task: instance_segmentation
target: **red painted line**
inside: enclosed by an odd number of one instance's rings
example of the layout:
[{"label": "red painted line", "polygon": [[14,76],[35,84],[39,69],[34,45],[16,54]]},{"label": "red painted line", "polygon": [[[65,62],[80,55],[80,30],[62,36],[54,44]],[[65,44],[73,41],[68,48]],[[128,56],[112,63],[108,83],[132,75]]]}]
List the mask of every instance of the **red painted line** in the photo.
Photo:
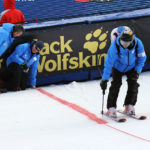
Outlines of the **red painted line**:
[{"label": "red painted line", "polygon": [[133,137],[137,139],[139,139],[143,141],[148,142],[150,143],[150,140],[148,139],[143,138],[135,135],[122,130],[116,128],[107,124],[104,125],[106,126],[113,129],[123,133],[129,136]]},{"label": "red painted line", "polygon": [[112,126],[107,124],[108,122],[103,119],[101,119],[94,114],[79,106],[75,104],[69,102],[58,97],[57,97],[54,95],[40,88],[37,88],[39,89],[35,89],[38,91],[54,100],[55,100],[61,103],[62,104],[67,106],[88,117],[89,119],[94,121],[99,124],[104,124],[105,126],[113,129],[120,132],[132,137],[142,140],[146,142],[149,142],[150,144],[150,140],[143,138],[127,132],[116,128]]},{"label": "red painted line", "polygon": [[38,88],[37,90],[43,94],[61,103],[77,111],[78,112],[79,112],[84,115],[88,117],[89,119],[94,121],[98,123],[99,124],[105,124],[108,122],[104,120],[97,117],[95,114],[91,113],[85,109],[77,105],[66,101],[58,97],[57,97],[54,95],[45,91],[45,90]]}]

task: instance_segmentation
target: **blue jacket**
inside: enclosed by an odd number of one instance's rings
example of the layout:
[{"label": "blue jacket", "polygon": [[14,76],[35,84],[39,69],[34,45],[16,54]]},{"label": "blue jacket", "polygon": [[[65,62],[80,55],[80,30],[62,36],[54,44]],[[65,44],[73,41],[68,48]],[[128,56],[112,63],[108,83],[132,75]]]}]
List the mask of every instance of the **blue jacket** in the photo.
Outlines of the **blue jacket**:
[{"label": "blue jacket", "polygon": [[[104,66],[104,70],[102,78],[104,80],[109,80],[110,76],[112,72],[112,68],[114,68],[121,72],[127,72],[132,69],[134,69],[136,71],[141,72],[143,67],[146,60],[146,55],[144,49],[144,47],[140,39],[138,39],[134,34],[134,38],[135,44],[134,44],[132,49],[125,49],[120,45],[119,40],[120,36],[118,36],[116,40],[112,43],[108,51]],[[119,46],[120,50],[120,54],[118,54],[118,49],[117,51],[116,42]],[[137,55],[135,51],[136,44],[138,44],[137,53]],[[134,43],[133,41],[132,44]]]},{"label": "blue jacket", "polygon": [[36,78],[37,72],[40,56],[40,54],[33,54],[32,56],[31,51],[31,44],[27,43],[23,44],[22,44],[16,47],[15,51],[8,57],[6,63],[7,63],[7,67],[13,62],[14,62],[20,65],[24,63],[26,63],[27,66],[30,67],[30,84],[31,86],[35,86],[36,84]]},{"label": "blue jacket", "polygon": [[14,39],[11,34],[12,34],[13,28],[14,25],[9,23],[5,23],[4,22],[3,27],[0,28],[0,56],[4,53],[13,41]]}]

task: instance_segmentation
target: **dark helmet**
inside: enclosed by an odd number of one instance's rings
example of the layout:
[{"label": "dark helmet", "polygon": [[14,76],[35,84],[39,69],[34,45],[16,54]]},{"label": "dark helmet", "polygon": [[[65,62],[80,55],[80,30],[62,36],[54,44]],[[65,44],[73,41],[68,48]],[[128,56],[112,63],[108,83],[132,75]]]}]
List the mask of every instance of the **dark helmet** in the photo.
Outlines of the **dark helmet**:
[{"label": "dark helmet", "polygon": [[126,29],[123,31],[122,32],[120,36],[120,40],[127,42],[132,42],[134,40],[134,36],[132,30],[130,29]]}]

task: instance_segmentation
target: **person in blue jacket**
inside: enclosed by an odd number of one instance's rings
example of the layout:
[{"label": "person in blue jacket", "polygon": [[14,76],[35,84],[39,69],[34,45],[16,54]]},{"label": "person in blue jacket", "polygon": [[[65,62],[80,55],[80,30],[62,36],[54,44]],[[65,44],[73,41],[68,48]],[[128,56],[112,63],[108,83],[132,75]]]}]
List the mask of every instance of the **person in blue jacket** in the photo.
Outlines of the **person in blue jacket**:
[{"label": "person in blue jacket", "polygon": [[134,35],[132,30],[130,29],[125,29],[117,38],[116,40],[112,42],[108,51],[104,66],[104,69],[101,82],[100,83],[101,88],[104,94],[107,87],[107,83],[109,79],[111,74],[112,74],[112,80],[111,85],[109,91],[107,102],[107,107],[108,111],[107,112],[110,117],[117,117],[116,113],[116,109],[117,105],[116,104],[119,92],[122,82],[122,76],[125,75],[127,76],[128,89],[124,103],[125,109],[125,113],[135,115],[135,110],[134,105],[136,104],[139,84],[137,81],[141,72],[143,67],[146,60],[146,55],[144,49],[144,47],[141,40]]},{"label": "person in blue jacket", "polygon": [[[2,64],[2,68],[0,68],[0,86],[3,86],[5,84],[5,80],[4,82],[3,78],[7,78],[6,74],[7,76],[8,74],[7,69],[5,64],[6,60],[6,56],[4,59],[4,56],[7,52],[9,48],[10,48],[12,44],[15,40],[17,37],[17,39],[24,33],[24,29],[22,25],[16,25],[9,23],[4,23],[2,27],[0,27],[0,59],[3,59]],[[2,88],[1,90],[0,88],[0,92],[3,92]]]},{"label": "person in blue jacket", "polygon": [[24,32],[24,29],[22,25],[16,25],[9,23],[4,23],[2,27],[0,27],[0,56],[4,55],[3,54],[8,48],[14,40],[14,38],[21,36]]},{"label": "person in blue jacket", "polygon": [[30,86],[34,88],[35,86],[36,88],[36,78],[37,72],[40,56],[39,52],[41,51],[44,46],[44,43],[41,41],[36,41],[38,42],[33,41],[32,43],[25,43],[17,46],[14,52],[8,57],[6,62],[8,69],[8,70],[11,74],[11,78],[9,80],[8,78],[8,83],[6,87],[8,91],[9,90],[13,91],[24,90],[26,87],[26,81],[29,70],[30,71],[29,75],[30,81]]}]

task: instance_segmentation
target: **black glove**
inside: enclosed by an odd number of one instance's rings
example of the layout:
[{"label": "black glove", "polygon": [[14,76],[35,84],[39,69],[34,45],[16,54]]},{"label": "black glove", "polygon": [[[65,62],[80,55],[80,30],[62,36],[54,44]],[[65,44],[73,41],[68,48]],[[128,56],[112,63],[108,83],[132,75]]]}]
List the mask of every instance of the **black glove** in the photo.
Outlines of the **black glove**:
[{"label": "black glove", "polygon": [[22,64],[23,72],[28,72],[29,71],[29,67],[24,63]]},{"label": "black glove", "polygon": [[107,82],[109,81],[105,80],[101,80],[100,85],[100,86],[103,91],[104,93],[107,87]]},{"label": "black glove", "polygon": [[136,71],[133,71],[131,74],[131,79],[134,80],[138,80],[140,72]]}]

